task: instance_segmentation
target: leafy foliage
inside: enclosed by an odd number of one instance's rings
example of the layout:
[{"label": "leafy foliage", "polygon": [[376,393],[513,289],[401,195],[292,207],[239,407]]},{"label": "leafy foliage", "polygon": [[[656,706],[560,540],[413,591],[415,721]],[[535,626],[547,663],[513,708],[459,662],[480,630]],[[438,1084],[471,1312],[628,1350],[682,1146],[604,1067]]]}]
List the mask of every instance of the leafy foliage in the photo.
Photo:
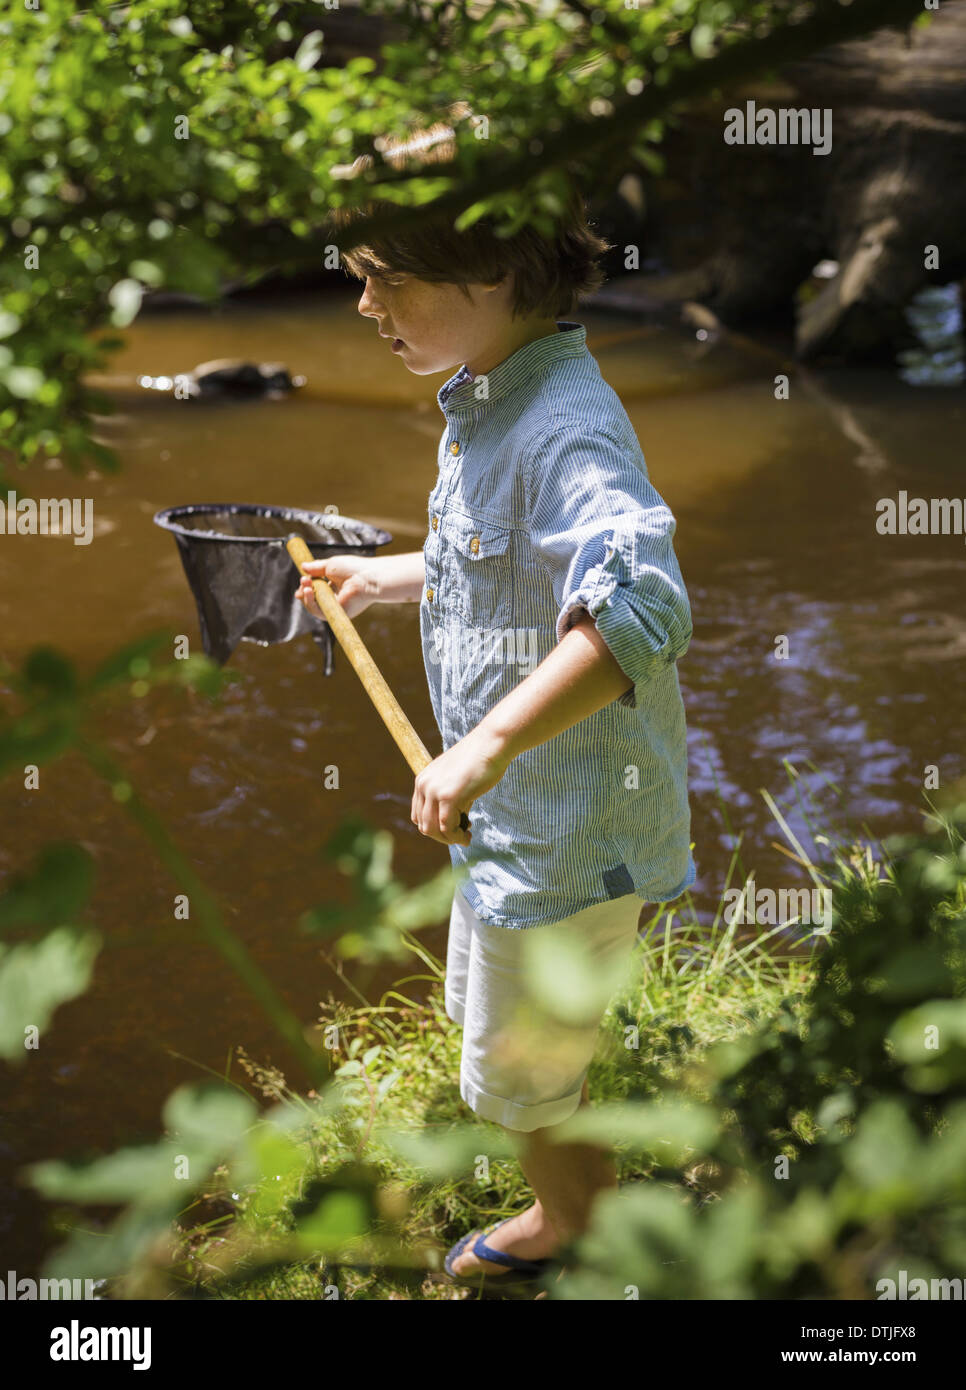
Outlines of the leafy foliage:
[{"label": "leafy foliage", "polygon": [[[29,939],[0,946],[0,1057],[22,1063],[32,1037],[47,1030],[57,1007],[87,990],[101,942],[97,932],[76,925],[93,887],[93,864],[89,853],[76,844],[46,845],[32,871],[14,876],[0,900],[0,935],[27,935]],[[107,701],[121,689],[145,692],[154,684],[190,685],[212,694],[220,687],[221,673],[202,658],[153,664],[148,658],[171,640],[166,634],[154,634],[118,651],[86,681],[63,654],[50,648],[38,648],[29,653],[19,670],[8,668],[2,673],[10,698],[0,716],[0,773],[15,774],[40,767],[71,749],[90,750],[91,727]],[[133,789],[121,777],[112,778],[115,800],[129,800]]]},{"label": "leafy foliage", "polygon": [[721,1120],[719,1136],[698,1155],[715,1166],[724,1189],[699,1205],[655,1188],[629,1188],[600,1200],[592,1229],[576,1248],[577,1270],[550,1292],[561,1298],[870,1298],[880,1279],[896,1279],[901,1268],[921,1278],[960,1277],[966,1249],[966,1180],[961,1161],[966,1132],[966,810],[963,805],[931,836],[894,841],[895,871],[882,882],[846,881],[837,888],[836,928],[799,1010],[785,1009],[747,1036],[712,1049],[692,1071],[691,1085],[700,1088]]},{"label": "leafy foliage", "polygon": [[11,947],[0,944],[0,1057],[13,1062],[22,1062],[26,1059],[25,1036],[28,1029],[45,1030],[56,1008],[87,990],[100,943],[96,933],[61,927],[46,934],[41,941],[24,943]]},{"label": "leafy foliage", "polygon": [[12,1062],[23,1063],[33,1039],[46,1030],[57,1007],[87,990],[101,942],[97,933],[74,925],[74,918],[86,905],[94,875],[90,856],[79,845],[55,843],[46,847],[32,872],[15,877],[0,900],[0,933],[31,931],[33,938],[14,945],[0,944],[0,1057]]},{"label": "leafy foliage", "polygon": [[[680,944],[644,946],[642,980],[628,987],[604,1030],[610,1101],[578,1112],[559,1132],[560,1139],[619,1144],[626,1184],[598,1201],[591,1229],[571,1248],[566,1275],[547,1287],[554,1299],[868,1298],[902,1267],[918,1277],[958,1277],[966,1249],[966,1184],[960,1160],[966,1136],[963,969],[966,938],[966,805],[931,837],[896,842],[888,874],[844,875],[832,932],[801,996],[746,1009],[730,1028],[717,1017],[719,1040],[704,1048],[677,1005],[708,991],[708,1015],[721,1015],[747,972],[722,972],[718,944],[708,941],[703,972]],[[350,1037],[345,1006],[335,1006],[341,1040],[330,1084],[304,1099],[264,1074],[252,1073],[275,1103],[262,1115],[227,1102],[227,1121],[210,1109],[213,1094],[185,1091],[165,1116],[180,1138],[82,1165],[44,1165],[34,1173],[43,1190],[64,1200],[127,1202],[113,1226],[96,1237],[83,1230],[54,1258],[49,1271],[63,1278],[96,1268],[121,1296],[165,1296],[186,1285],[208,1296],[246,1297],[283,1279],[284,1296],[320,1297],[320,1284],[358,1291],[352,1296],[425,1296],[424,1271],[439,1267],[440,1249],[426,1223],[456,1233],[488,1203],[509,1210],[521,1198],[502,1171],[514,1147],[508,1136],[462,1119],[457,1101],[441,1104],[437,1087],[450,1095],[459,1042],[437,1003],[356,1009]],[[172,1186],[169,1158],[194,1143],[201,1157],[189,1185]],[[682,983],[663,1017],[642,1002],[671,970]],[[483,1157],[497,1174],[465,1201],[458,1196]],[[641,1033],[640,1053],[620,1046],[631,1008]],[[902,950],[910,952],[907,970],[891,968]],[[171,1227],[179,1189],[181,1234]],[[415,1105],[422,1120],[399,1124]],[[221,1200],[221,1216],[202,1219]]]},{"label": "leafy foliage", "polygon": [[[37,10],[14,5],[0,22],[0,262],[0,439],[16,461],[58,456],[73,468],[89,457],[108,467],[113,457],[91,435],[90,416],[110,407],[84,384],[138,312],[144,294],[163,287],[213,299],[229,277],[251,276],[275,265],[319,265],[332,238],[325,228],[332,209],[374,196],[395,204],[394,221],[444,213],[467,225],[485,213],[504,234],[530,221],[548,231],[561,207],[565,172],[592,194],[635,160],[660,169],[655,143],[673,106],[805,51],[878,26],[922,17],[917,0],[688,0],[655,0],[634,10],[617,0],[469,5],[386,4],[390,35],[381,55],[330,66],[326,25],[331,16],[309,0],[183,5],[183,0],[92,1],[81,10],[70,0],[46,0]],[[455,129],[455,156],[447,165],[390,164],[380,157],[380,140],[442,117]],[[375,156],[367,175],[348,179],[345,168],[362,152]]]},{"label": "leafy foliage", "polygon": [[173,645],[174,633],[156,632],[141,638],[112,653],[88,679],[82,678],[66,655],[49,647],[33,648],[19,668],[0,667],[0,678],[13,697],[0,712],[0,774],[32,764],[40,766],[83,742],[92,721],[110,698],[120,692],[140,698],[155,686],[167,684],[195,689],[213,699],[231,677],[206,658],[195,656],[167,661],[151,660]]},{"label": "leafy foliage", "polygon": [[[758,1037],[745,1063],[719,1083],[720,1102],[736,1110],[748,1152],[767,1163],[777,1141],[795,1148],[800,1159],[810,1148],[795,1135],[794,1116],[809,1111],[838,1138],[854,1119],[878,1101],[900,1099],[909,1125],[921,1135],[933,1132],[943,1105],[966,1098],[966,1060],[961,1037],[966,1020],[966,920],[962,917],[966,848],[896,841],[896,873],[870,896],[857,881],[839,892],[835,950],[820,959],[809,999],[807,1028],[802,1032],[787,1015]],[[825,1178],[838,1161],[827,1148],[810,1153],[818,1178]],[[935,1050],[929,1050],[931,1024],[937,1031]]]},{"label": "leafy foliage", "polygon": [[240,1143],[255,1118],[255,1107],[245,1095],[220,1086],[181,1087],[168,1098],[163,1117],[167,1133],[156,1144],[126,1149],[80,1166],[55,1161],[34,1165],[31,1174],[36,1189],[52,1200],[125,1205],[109,1241],[87,1230],[56,1256],[52,1266],[61,1271],[56,1277],[108,1278],[145,1256],[168,1229],[187,1200],[204,1185],[225,1149]]},{"label": "leafy foliage", "polygon": [[352,898],[348,903],[327,901],[303,913],[300,925],[307,934],[337,934],[336,947],[343,958],[357,958],[368,963],[400,957],[400,934],[443,920],[447,916],[452,899],[453,877],[447,866],[425,884],[408,889],[397,880],[392,872],[393,841],[389,831],[376,831],[360,820],[346,819],[326,845],[325,856],[352,884]]}]

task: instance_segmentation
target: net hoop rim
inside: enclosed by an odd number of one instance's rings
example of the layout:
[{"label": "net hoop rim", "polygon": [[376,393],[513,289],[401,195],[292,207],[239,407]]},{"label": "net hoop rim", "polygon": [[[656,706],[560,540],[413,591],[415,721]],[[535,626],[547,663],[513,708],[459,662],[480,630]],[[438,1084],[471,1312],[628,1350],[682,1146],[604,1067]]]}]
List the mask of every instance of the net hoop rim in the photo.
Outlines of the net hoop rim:
[{"label": "net hoop rim", "polygon": [[[177,518],[181,516],[218,511],[233,514],[271,516],[284,519],[318,524],[331,532],[334,522],[343,530],[365,527],[373,532],[373,538],[365,540],[362,544],[375,546],[387,544],[393,539],[391,534],[366,522],[337,513],[319,513],[302,509],[250,503],[205,502],[179,505],[159,510],[153,517],[154,524],[178,536],[230,543],[270,545],[280,547],[286,544],[287,537],[239,536],[179,525]],[[337,538],[331,541],[305,539],[309,547],[341,544]]]}]

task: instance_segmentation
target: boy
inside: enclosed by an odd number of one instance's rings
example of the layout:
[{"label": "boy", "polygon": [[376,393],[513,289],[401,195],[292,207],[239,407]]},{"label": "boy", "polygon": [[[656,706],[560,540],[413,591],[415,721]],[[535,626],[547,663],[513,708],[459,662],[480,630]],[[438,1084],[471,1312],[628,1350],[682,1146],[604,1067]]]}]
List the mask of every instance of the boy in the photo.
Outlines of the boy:
[{"label": "boy", "polygon": [[[446,1257],[449,1274],[473,1281],[535,1276],[565,1243],[586,1228],[596,1194],[617,1184],[612,1156],[589,1144],[553,1143],[553,1130],[587,1100],[586,1075],[607,998],[599,995],[594,1015],[565,1025],[528,1000],[523,968],[525,938],[531,928],[577,942],[600,982],[631,955],[642,901],[670,901],[693,883],[684,713],[675,666],[691,639],[690,606],[672,545],[675,521],[651,483],[629,418],[585,347],[585,328],[564,318],[601,277],[594,263],[606,246],[591,232],[576,194],[552,242],[530,228],[503,240],[482,219],[460,235],[447,225],[387,235],[343,255],[344,265],[366,284],[358,307],[412,372],[422,375],[460,367],[437,393],[445,421],[423,552],[403,556],[320,560],[305,569],[331,581],[350,618],[374,602],[419,602],[424,660],[444,752],[416,778],[410,818],[422,834],[446,844],[462,880],[454,895],[447,954],[446,1013],[463,1028],[460,1094],[478,1115],[526,1136],[521,1165],[537,1199],[525,1212],[464,1237]],[[297,592],[317,615],[308,577]],[[460,829],[461,812],[471,812],[469,832]]]}]

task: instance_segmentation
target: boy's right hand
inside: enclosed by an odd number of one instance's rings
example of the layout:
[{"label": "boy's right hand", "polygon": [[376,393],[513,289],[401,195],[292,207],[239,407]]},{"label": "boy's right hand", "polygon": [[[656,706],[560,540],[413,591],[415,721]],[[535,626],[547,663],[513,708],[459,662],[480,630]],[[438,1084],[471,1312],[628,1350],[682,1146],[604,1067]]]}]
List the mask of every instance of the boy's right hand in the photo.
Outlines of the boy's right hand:
[{"label": "boy's right hand", "polygon": [[380,586],[378,576],[378,559],[339,555],[305,564],[303,577],[295,596],[314,617],[323,619],[312,590],[312,577],[330,581],[337,597],[348,617],[354,618],[380,598]]}]

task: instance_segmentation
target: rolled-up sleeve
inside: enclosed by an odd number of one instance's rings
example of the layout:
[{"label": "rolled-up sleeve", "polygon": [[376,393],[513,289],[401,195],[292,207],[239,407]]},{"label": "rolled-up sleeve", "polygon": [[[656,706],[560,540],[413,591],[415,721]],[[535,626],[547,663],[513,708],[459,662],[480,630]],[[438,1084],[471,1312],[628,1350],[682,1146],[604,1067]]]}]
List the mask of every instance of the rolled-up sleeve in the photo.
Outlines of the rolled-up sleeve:
[{"label": "rolled-up sleeve", "polygon": [[693,631],[690,605],[672,542],[676,524],[673,515],[649,481],[642,460],[609,434],[575,425],[556,425],[527,452],[526,468],[531,540],[550,578],[559,610],[556,629],[558,642],[586,610],[612,653],[634,687],[619,698],[622,704],[636,705],[641,687],[659,671],[685,654]]}]

